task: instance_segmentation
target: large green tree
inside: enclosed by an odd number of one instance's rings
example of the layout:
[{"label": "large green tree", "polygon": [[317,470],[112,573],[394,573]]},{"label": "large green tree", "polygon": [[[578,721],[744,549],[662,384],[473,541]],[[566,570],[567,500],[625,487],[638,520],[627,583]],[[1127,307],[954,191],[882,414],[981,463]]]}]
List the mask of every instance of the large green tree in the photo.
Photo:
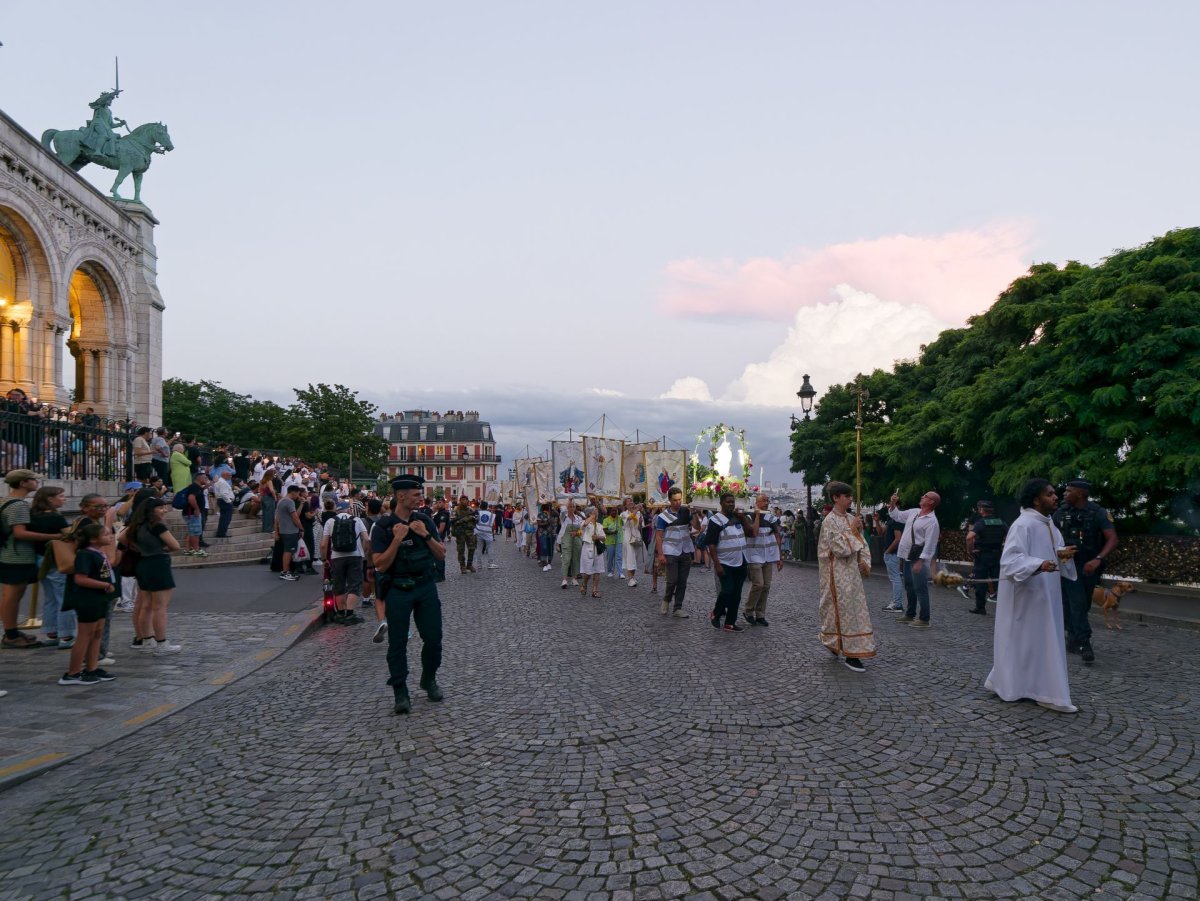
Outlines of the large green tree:
[{"label": "large green tree", "polygon": [[[1038,474],[1058,481],[1084,475],[1096,484],[1099,498],[1125,520],[1125,529],[1170,530],[1193,517],[1200,474],[1200,228],[1174,231],[1140,248],[1116,253],[1099,266],[1038,264],[1009,287],[986,313],[973,318],[965,329],[948,330],[923,349],[919,360],[898,363],[891,372],[876,371],[863,380],[871,395],[864,408],[863,475],[865,499],[883,499],[897,486],[910,499],[931,486],[944,494],[943,521],[957,521],[978,495],[1010,499],[1025,479]],[[793,432],[793,470],[811,472],[813,481],[854,478],[855,385],[834,385],[819,403],[817,417]]]},{"label": "large green tree", "polygon": [[304,389],[293,389],[297,399],[289,408],[288,423],[282,432],[293,452],[313,462],[326,462],[337,468],[347,467],[352,454],[356,471],[376,473],[381,471],[386,460],[387,442],[374,432],[377,410],[375,405],[359,399],[356,393],[339,384],[331,386],[321,383],[315,386],[310,384]]},{"label": "large green tree", "polygon": [[377,412],[375,406],[358,398],[356,393],[341,385],[309,384],[303,389],[293,389],[297,399],[287,409],[271,401],[256,400],[228,389],[213,381],[193,382],[172,378],[163,382],[164,421],[168,428],[209,441],[225,441],[248,448],[278,451],[299,456],[311,462],[326,462],[338,470],[348,468],[352,452],[356,472],[376,473],[382,470],[386,457],[387,443],[373,432]]}]

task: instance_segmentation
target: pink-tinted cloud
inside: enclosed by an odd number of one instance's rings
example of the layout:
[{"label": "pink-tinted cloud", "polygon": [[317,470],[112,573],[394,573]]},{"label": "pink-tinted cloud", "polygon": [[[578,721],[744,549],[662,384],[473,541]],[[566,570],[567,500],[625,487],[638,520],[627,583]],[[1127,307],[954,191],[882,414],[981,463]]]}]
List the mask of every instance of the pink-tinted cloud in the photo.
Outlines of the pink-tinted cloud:
[{"label": "pink-tinted cloud", "polygon": [[947,322],[960,323],[968,316],[985,310],[1012,280],[1025,273],[1030,263],[1029,228],[1022,223],[999,223],[976,229],[931,236],[894,235],[876,239],[831,245],[820,249],[801,249],[781,259],[762,258],[745,261],[692,259],[668,263],[664,308],[679,316],[741,316],[790,321],[799,307],[828,302],[832,288],[843,283],[887,301],[925,306]]}]

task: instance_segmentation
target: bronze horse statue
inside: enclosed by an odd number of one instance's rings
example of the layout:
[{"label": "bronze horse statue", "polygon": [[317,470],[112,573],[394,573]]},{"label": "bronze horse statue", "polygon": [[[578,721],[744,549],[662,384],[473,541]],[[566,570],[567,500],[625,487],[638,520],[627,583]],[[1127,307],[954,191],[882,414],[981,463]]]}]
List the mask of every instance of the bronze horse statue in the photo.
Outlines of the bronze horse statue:
[{"label": "bronze horse statue", "polygon": [[166,125],[157,122],[142,124],[128,134],[117,138],[115,152],[107,154],[94,154],[86,141],[87,129],[62,130],[48,129],[42,134],[41,143],[46,149],[53,151],[61,162],[77,172],[90,162],[119,172],[111,190],[112,198],[121,200],[118,190],[123,181],[132,173],[135,187],[134,201],[140,203],[141,178],[149,167],[153,153],[165,153],[174,149]]}]

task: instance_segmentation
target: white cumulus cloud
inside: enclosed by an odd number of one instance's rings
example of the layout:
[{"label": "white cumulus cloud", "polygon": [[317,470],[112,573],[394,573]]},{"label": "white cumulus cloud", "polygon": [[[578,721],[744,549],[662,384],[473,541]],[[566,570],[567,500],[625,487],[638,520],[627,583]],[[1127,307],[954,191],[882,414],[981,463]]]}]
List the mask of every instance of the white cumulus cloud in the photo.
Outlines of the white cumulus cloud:
[{"label": "white cumulus cloud", "polygon": [[796,394],[807,372],[820,397],[830,385],[849,381],[859,372],[870,372],[877,368],[890,369],[896,360],[916,358],[922,344],[928,344],[950,325],[925,307],[885,300],[842,283],[834,289],[835,300],[798,310],[785,340],[773,350],[765,361],[748,363],[741,376],[729,385],[721,400],[729,402],[800,408]]},{"label": "white cumulus cloud", "polygon": [[707,383],[702,379],[692,376],[686,376],[676,380],[666,392],[660,395],[660,399],[672,399],[711,402],[713,398]]}]

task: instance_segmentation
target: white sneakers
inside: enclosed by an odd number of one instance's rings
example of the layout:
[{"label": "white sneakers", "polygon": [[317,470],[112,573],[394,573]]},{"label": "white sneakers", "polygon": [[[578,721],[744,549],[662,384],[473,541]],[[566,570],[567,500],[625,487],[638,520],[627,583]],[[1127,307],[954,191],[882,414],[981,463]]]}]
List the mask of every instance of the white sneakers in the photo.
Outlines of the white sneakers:
[{"label": "white sneakers", "polygon": [[551,565],[547,563],[542,569],[543,572],[547,572],[551,571]]},{"label": "white sneakers", "polygon": [[627,580],[628,587],[636,587],[638,583],[635,578],[631,578]]},{"label": "white sneakers", "polygon": [[182,646],[178,644],[174,644],[167,640],[157,641],[156,651],[162,653],[173,653],[182,650]]},{"label": "white sneakers", "polygon": [[114,665],[117,659],[107,654],[98,661],[97,666],[107,666]]},{"label": "white sneakers", "polygon": [[489,569],[494,569],[499,568],[497,564],[493,563],[489,563],[488,566]]}]

